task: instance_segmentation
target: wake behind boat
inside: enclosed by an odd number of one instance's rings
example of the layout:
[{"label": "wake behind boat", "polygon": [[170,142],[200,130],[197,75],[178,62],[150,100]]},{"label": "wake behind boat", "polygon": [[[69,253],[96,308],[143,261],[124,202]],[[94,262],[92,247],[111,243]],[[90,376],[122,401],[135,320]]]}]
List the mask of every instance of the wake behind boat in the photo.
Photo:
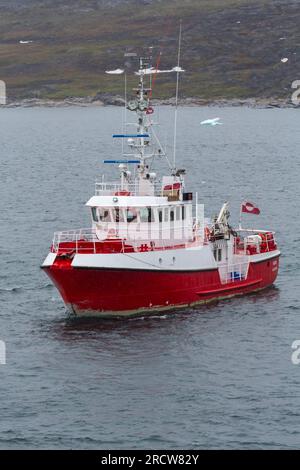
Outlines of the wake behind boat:
[{"label": "wake behind boat", "polygon": [[[185,182],[185,170],[176,167],[174,141],[174,154],[169,174],[160,177],[153,170],[153,161],[161,157],[169,159],[160,143],[154,128],[154,109],[151,104],[153,76],[157,73],[177,73],[177,95],[178,93],[178,77],[183,70],[178,66],[170,70],[160,71],[152,67],[146,59],[140,59],[137,74],[139,80],[134,99],[126,103],[126,109],[137,117],[132,132],[128,132],[129,125],[125,125],[125,132],[112,136],[126,143],[127,149],[120,160],[105,160],[105,164],[118,164],[119,178],[115,181],[106,181],[104,177],[96,183],[95,194],[86,204],[90,212],[92,221],[90,228],[55,233],[51,249],[42,266],[58,289],[69,311],[79,316],[120,317],[142,315],[204,303],[212,300],[245,294],[265,288],[273,284],[278,274],[280,252],[277,247],[274,233],[268,230],[243,229],[241,225],[235,229],[230,226],[228,203],[224,203],[218,215],[211,220],[204,219],[204,206],[198,200],[198,196],[187,189]],[[241,212],[258,213],[259,209],[248,201],[242,205]],[[110,74],[121,75],[125,70],[117,69]],[[175,113],[175,137],[177,119]]]}]

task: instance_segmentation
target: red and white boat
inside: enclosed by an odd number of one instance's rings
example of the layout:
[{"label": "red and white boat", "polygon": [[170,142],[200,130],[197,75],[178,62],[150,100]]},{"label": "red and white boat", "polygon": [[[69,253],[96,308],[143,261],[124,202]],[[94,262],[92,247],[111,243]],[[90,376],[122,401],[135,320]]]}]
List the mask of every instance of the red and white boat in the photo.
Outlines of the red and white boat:
[{"label": "red and white boat", "polygon": [[[154,130],[153,112],[150,87],[146,89],[145,80],[158,72],[141,59],[138,74],[139,82],[135,99],[126,104],[128,111],[137,116],[136,133],[116,135],[129,147],[121,160],[108,161],[119,165],[120,177],[116,182],[106,182],[104,178],[97,182],[95,194],[86,204],[91,214],[92,228],[55,232],[50,252],[43,263],[42,267],[58,289],[69,311],[79,316],[121,317],[142,315],[185,307],[261,290],[273,284],[278,274],[280,252],[277,247],[273,231],[245,229],[240,226],[234,230],[229,224],[228,202],[223,205],[218,216],[211,220],[204,219],[204,207],[198,201],[198,196],[187,190],[184,181],[185,171],[170,165],[170,174],[161,178],[151,169],[155,157],[166,156]],[[255,206],[246,203],[241,207],[244,212],[260,212]],[[180,66],[168,72],[182,72]]]}]

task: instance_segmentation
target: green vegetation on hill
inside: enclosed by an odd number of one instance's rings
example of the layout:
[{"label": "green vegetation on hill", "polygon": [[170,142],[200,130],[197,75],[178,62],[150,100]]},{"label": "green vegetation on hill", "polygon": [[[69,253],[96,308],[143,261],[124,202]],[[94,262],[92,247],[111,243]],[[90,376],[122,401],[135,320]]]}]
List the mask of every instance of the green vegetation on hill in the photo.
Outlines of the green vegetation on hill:
[{"label": "green vegetation on hill", "polygon": [[[291,93],[291,82],[300,78],[299,58],[300,54],[300,13],[299,2],[295,0],[83,0],[0,0],[0,79],[7,81],[9,99],[34,98],[59,98],[92,96],[98,93],[123,94],[123,80],[105,75],[104,70],[123,66],[125,51],[134,51],[140,53],[152,45],[155,57],[162,50],[161,68],[176,65],[178,27],[180,17],[183,23],[182,65],[187,71],[182,80],[181,95],[187,97],[193,96],[211,100],[222,98],[275,98],[288,97]],[[158,76],[159,85],[155,91],[155,98],[168,97],[174,93],[174,77]],[[284,56],[290,59],[285,65],[280,61]],[[20,41],[34,41],[28,44],[20,44]]]}]

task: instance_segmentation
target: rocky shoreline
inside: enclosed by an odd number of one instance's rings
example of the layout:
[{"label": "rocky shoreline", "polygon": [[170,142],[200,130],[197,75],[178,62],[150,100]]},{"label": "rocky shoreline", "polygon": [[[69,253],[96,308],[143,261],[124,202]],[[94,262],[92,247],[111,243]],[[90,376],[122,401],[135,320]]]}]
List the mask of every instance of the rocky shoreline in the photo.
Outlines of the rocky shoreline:
[{"label": "rocky shoreline", "polygon": [[[9,108],[16,108],[47,107],[51,108],[70,107],[74,106],[81,107],[119,106],[124,106],[124,99],[119,95],[99,94],[93,97],[90,96],[82,98],[78,97],[72,97],[61,100],[56,100],[32,98],[10,101],[2,107]],[[188,98],[183,98],[179,99],[179,106],[198,106],[221,107],[235,107],[264,108],[297,108],[290,99],[284,99],[274,98],[270,99],[266,98],[230,99],[224,99],[208,100],[195,97]],[[152,104],[154,105],[175,106],[175,98],[169,98],[171,99],[152,100]]]}]

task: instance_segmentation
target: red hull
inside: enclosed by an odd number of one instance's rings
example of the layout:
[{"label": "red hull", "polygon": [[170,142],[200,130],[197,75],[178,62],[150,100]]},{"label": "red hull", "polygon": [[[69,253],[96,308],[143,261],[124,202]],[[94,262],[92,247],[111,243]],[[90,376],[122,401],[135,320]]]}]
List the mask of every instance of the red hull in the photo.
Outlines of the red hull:
[{"label": "red hull", "polygon": [[230,282],[226,284],[221,284],[218,270],[177,272],[171,271],[165,271],[73,268],[69,260],[56,262],[50,267],[44,267],[45,271],[55,284],[69,310],[81,316],[122,316],[136,315],[147,312],[160,311],[176,307],[182,307],[210,301],[216,299],[245,294],[271,286],[277,277],[279,261],[279,255],[267,260],[254,263],[250,263],[247,280]]}]

